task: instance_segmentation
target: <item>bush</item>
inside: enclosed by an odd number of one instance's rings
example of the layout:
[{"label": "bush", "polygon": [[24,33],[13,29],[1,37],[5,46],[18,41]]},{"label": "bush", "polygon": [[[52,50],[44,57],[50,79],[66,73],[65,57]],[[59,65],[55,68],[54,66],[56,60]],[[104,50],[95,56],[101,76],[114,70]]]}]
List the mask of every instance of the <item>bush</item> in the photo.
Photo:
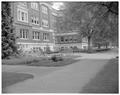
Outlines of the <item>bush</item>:
[{"label": "bush", "polygon": [[9,65],[16,65],[29,64],[39,62],[39,59],[30,58],[24,57],[26,58],[14,58],[7,60],[2,60],[2,64]]},{"label": "bush", "polygon": [[51,52],[50,48],[51,47],[47,46],[45,52],[45,53],[50,54]]},{"label": "bush", "polygon": [[51,58],[51,60],[55,62],[60,61],[64,60],[63,59],[62,57],[55,55],[54,54]]},{"label": "bush", "polygon": [[1,40],[2,44],[2,59],[9,58],[9,56],[10,56],[17,52],[17,47],[15,41],[16,43],[16,38],[14,32],[15,34],[13,23],[13,19],[11,15],[11,6],[10,2],[2,2],[2,14],[1,12],[2,16],[2,35],[1,33],[2,37],[2,42]]},{"label": "bush", "polygon": [[110,48],[106,48],[102,49],[96,49],[97,52],[106,51],[110,50]]}]

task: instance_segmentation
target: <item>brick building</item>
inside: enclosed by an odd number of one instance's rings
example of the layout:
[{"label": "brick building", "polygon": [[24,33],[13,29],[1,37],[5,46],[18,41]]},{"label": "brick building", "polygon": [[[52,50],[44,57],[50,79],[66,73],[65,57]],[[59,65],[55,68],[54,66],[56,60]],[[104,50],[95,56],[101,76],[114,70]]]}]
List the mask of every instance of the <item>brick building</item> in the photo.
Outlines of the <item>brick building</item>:
[{"label": "brick building", "polygon": [[24,51],[37,50],[41,49],[45,50],[48,45],[52,51],[53,50],[54,50],[55,43],[54,38],[55,35],[54,35],[56,31],[56,26],[55,28],[56,23],[56,19],[57,13],[56,15],[56,10],[51,7],[50,3],[38,2],[12,2],[11,5],[12,12],[14,24],[16,37],[18,37],[17,41],[15,42],[20,46],[18,47],[24,50]]},{"label": "brick building", "polygon": [[13,24],[15,28],[15,33],[17,38],[18,38],[16,42],[18,45],[20,50],[21,49],[24,51],[38,51],[42,49],[44,52],[48,46],[49,47],[51,48],[49,49],[53,51],[60,48],[71,47],[75,47],[75,46],[79,48],[83,48],[87,46],[86,42],[82,41],[83,39],[80,38],[77,33],[62,33],[62,31],[57,27],[59,26],[57,22],[57,18],[61,16],[61,13],[54,9],[52,7],[50,2],[11,2],[11,7],[13,19]]},{"label": "brick building", "polygon": [[56,37],[56,45],[57,49],[61,50],[62,49],[78,48],[81,49],[87,49],[87,45],[88,47],[87,43],[87,39],[86,38],[82,38],[77,32],[71,32],[67,33],[57,33],[55,37]]}]

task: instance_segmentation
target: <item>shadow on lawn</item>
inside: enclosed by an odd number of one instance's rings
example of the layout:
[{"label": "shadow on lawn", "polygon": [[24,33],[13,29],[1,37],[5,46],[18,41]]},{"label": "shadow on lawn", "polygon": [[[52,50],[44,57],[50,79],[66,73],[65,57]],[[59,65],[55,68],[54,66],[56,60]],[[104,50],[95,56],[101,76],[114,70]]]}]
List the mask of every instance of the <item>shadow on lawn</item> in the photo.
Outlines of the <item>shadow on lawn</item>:
[{"label": "shadow on lawn", "polygon": [[119,91],[118,82],[119,84],[118,77],[118,58],[115,59],[111,59],[108,63],[96,76],[96,77],[91,80],[88,84],[84,86],[82,92],[79,93],[118,93]]},{"label": "shadow on lawn", "polygon": [[28,79],[33,78],[33,75],[20,73],[6,72],[2,72],[2,93],[7,93],[6,88],[7,87],[14,84]]}]

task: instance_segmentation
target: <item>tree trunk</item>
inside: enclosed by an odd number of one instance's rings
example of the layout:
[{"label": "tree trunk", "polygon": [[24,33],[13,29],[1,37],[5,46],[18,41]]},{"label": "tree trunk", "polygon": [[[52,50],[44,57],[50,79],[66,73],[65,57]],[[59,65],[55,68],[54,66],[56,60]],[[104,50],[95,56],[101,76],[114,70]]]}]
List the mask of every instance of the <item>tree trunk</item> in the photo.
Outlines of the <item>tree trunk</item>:
[{"label": "tree trunk", "polygon": [[88,52],[92,51],[91,50],[91,38],[92,37],[88,36]]},{"label": "tree trunk", "polygon": [[98,43],[98,49],[102,48],[101,47],[100,43],[99,45]]},{"label": "tree trunk", "polygon": [[106,50],[108,48],[108,44],[106,44]]}]

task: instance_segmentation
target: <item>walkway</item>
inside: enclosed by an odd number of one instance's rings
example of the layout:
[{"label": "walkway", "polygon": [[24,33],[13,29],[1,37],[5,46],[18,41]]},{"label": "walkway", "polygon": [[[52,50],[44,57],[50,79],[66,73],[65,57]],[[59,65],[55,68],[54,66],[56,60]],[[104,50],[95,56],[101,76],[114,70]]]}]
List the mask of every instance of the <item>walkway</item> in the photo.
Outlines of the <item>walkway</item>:
[{"label": "walkway", "polygon": [[[26,67],[21,68],[21,67],[16,67],[22,69],[19,69],[13,70],[14,66],[10,68],[13,68],[8,70],[7,67],[2,67],[5,68],[7,69],[2,69],[6,71],[11,71],[16,72],[18,70],[17,72],[20,72],[30,73],[34,75],[34,78],[32,79],[30,79],[20,83],[18,83],[7,88],[7,92],[10,93],[77,93],[81,91],[83,86],[89,82],[103,67],[108,61],[108,59],[115,57],[117,54],[118,53],[110,52],[106,52],[108,53],[104,53],[99,56],[99,54],[91,54],[83,55],[83,57],[79,57],[80,61],[70,65],[63,67],[46,68],[36,67],[30,69],[28,66],[26,69]],[[43,71],[42,73],[40,72]]]}]

